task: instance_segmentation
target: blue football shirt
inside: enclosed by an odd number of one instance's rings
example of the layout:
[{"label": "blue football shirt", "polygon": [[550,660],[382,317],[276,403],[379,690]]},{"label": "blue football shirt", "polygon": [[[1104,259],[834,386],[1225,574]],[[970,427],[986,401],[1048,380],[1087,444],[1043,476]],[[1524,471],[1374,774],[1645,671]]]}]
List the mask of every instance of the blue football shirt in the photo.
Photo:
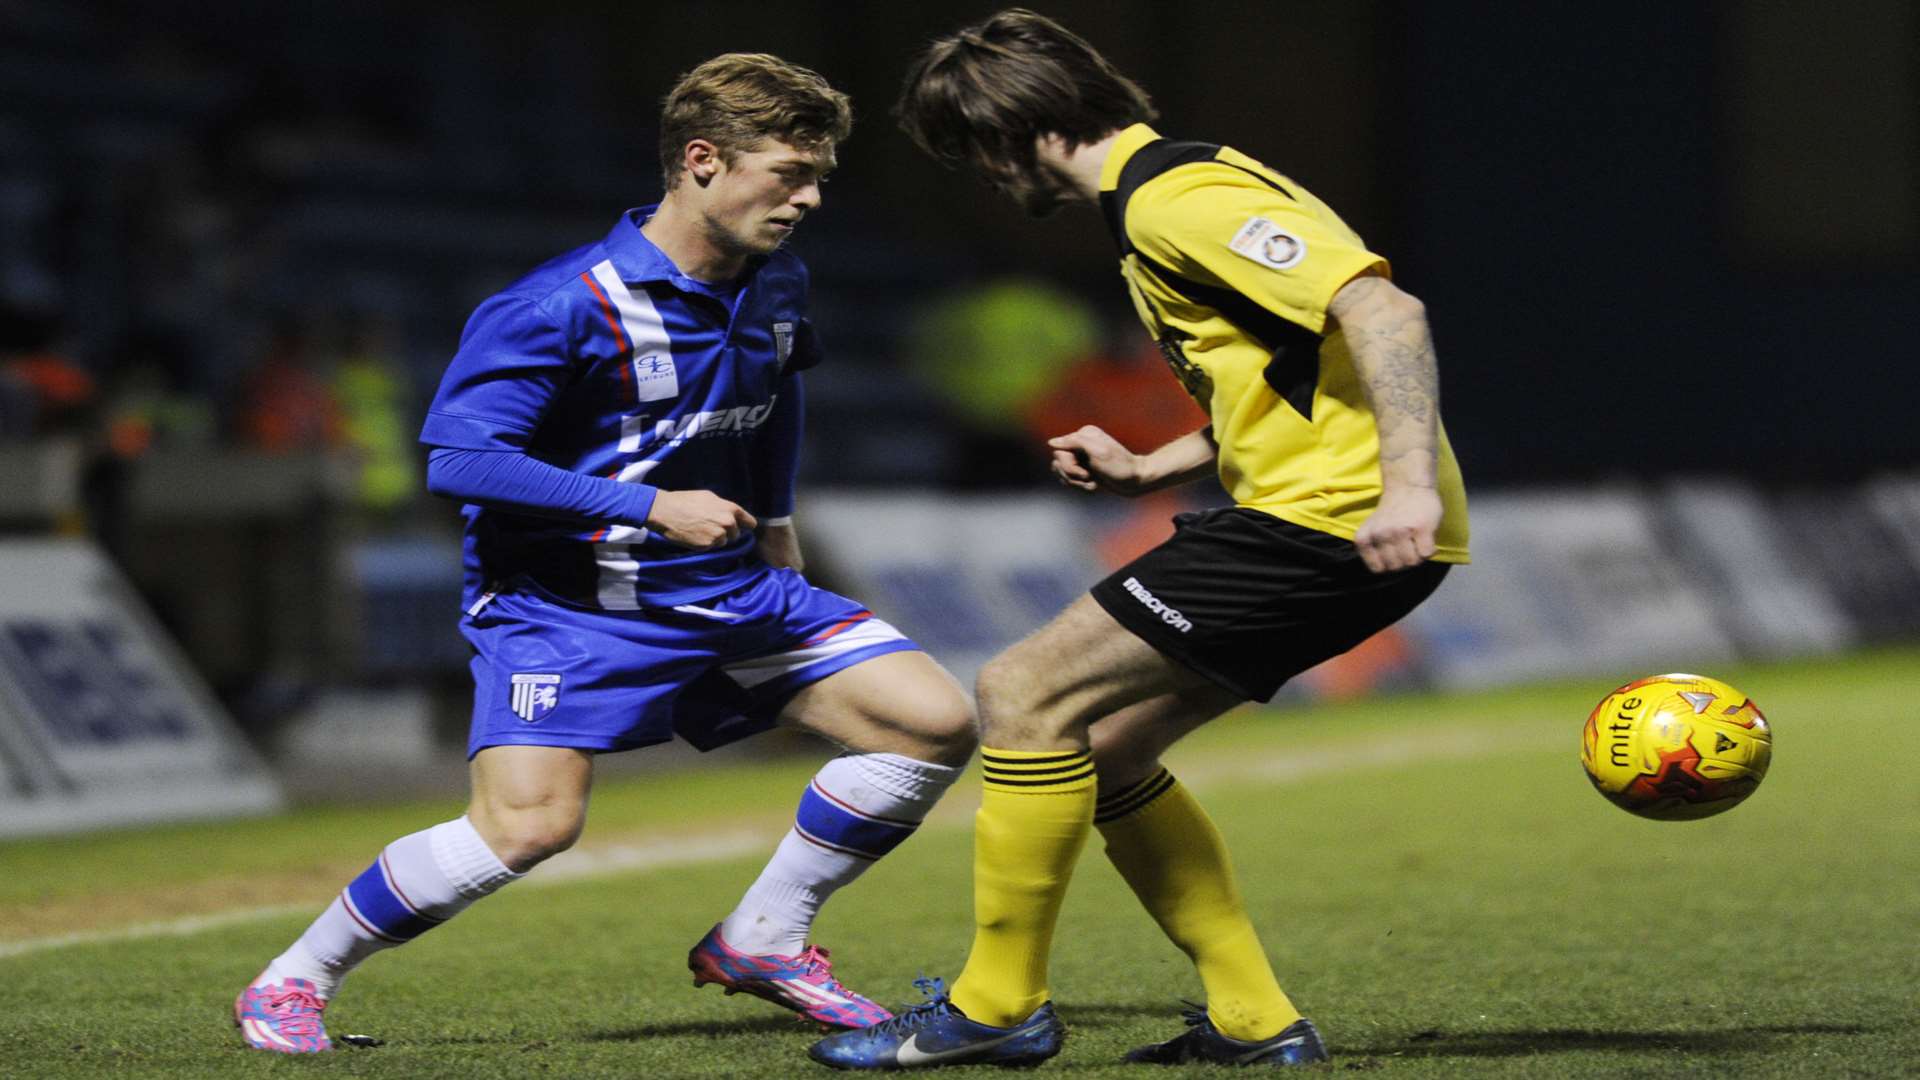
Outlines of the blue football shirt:
[{"label": "blue football shirt", "polygon": [[[819,348],[805,311],[808,276],[800,259],[784,250],[754,261],[741,280],[722,287],[689,279],[639,231],[655,207],[629,210],[603,240],[550,260],[482,303],[471,317],[429,409],[420,438],[429,446],[463,450],[514,451],[569,471],[672,490],[705,489],[739,504],[764,523],[791,515],[801,370],[819,362]],[[564,601],[618,611],[687,603],[733,591],[764,569],[750,533],[723,547],[698,551],[672,543],[635,524],[560,518],[468,504],[465,513],[466,603],[472,604],[486,586],[523,575]]]}]

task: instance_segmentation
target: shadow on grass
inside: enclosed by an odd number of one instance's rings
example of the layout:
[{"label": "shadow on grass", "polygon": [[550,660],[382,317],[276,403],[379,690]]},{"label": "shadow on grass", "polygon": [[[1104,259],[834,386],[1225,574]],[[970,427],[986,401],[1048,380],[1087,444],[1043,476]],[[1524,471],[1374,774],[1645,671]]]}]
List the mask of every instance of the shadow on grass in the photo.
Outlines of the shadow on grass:
[{"label": "shadow on grass", "polygon": [[1085,1028],[1094,1029],[1121,1026],[1141,1018],[1168,1020],[1174,1035],[1185,1028],[1181,1021],[1183,1005],[1178,999],[1170,999],[1166,1004],[1064,1003],[1058,1006],[1061,1018],[1070,1028]]},{"label": "shadow on grass", "polygon": [[489,1035],[452,1037],[435,1041],[448,1045],[517,1045],[524,1050],[542,1049],[569,1042],[635,1042],[664,1037],[691,1036],[721,1039],[782,1034],[819,1035],[817,1027],[792,1016],[772,1016],[742,1020],[691,1020],[638,1025],[592,1031],[577,1035],[556,1033],[544,1036],[530,1036],[526,1031]]},{"label": "shadow on grass", "polygon": [[[777,1016],[731,1021],[695,1020],[639,1025],[595,1031],[578,1036],[583,1042],[639,1041],[657,1037],[692,1036],[727,1038],[750,1035],[794,1034],[818,1037],[829,1033],[795,1016]],[[1141,1017],[1166,1019],[1178,1026],[1180,1007],[1177,1001],[1164,1005],[1118,1004],[1078,1004],[1062,1009],[1062,1015],[1071,1028],[1095,1029],[1119,1026]]]},{"label": "shadow on grass", "polygon": [[1861,1025],[1812,1023],[1801,1025],[1764,1025],[1695,1031],[1643,1031],[1558,1029],[1470,1032],[1420,1031],[1398,1041],[1356,1046],[1344,1042],[1331,1047],[1337,1056],[1416,1057],[1495,1057],[1596,1050],[1654,1050],[1737,1053],[1769,1049],[1775,1040],[1804,1035],[1859,1035],[1875,1030]]},{"label": "shadow on grass", "polygon": [[820,1035],[818,1027],[793,1016],[774,1016],[734,1021],[692,1020],[631,1026],[591,1032],[578,1037],[583,1041],[593,1042],[612,1041],[629,1042],[661,1037],[688,1036],[702,1036],[716,1038],[733,1038],[742,1036],[777,1034]]}]

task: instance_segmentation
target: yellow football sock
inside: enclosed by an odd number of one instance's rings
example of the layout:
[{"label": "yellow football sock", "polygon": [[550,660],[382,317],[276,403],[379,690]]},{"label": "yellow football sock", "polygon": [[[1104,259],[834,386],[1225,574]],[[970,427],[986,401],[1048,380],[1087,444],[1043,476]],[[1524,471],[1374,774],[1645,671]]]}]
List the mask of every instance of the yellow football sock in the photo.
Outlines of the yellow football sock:
[{"label": "yellow football sock", "polygon": [[1091,823],[1097,790],[1094,769],[1089,751],[1032,751],[982,748],[984,782],[981,808],[976,815],[974,897],[976,935],[966,965],[951,990],[951,1001],[971,1019],[992,1026],[1010,1026],[1026,1018],[1048,998],[1047,976],[1050,945],[1060,906]]},{"label": "yellow football sock", "polygon": [[1169,938],[1193,959],[1205,989],[1209,1016],[1215,1028],[1232,1038],[1253,1042],[1272,1037],[1302,1016],[1279,987],[1242,902],[1222,836],[1192,795],[1163,768],[1155,776],[1098,801],[1095,822],[1106,842],[1106,854]]}]

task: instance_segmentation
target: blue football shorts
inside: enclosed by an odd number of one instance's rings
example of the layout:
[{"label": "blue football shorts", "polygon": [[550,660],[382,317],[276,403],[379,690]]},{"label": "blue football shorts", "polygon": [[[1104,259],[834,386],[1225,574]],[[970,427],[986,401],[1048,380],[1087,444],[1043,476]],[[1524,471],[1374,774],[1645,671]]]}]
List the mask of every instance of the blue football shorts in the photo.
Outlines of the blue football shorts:
[{"label": "blue football shorts", "polygon": [[596,752],[619,751],[670,741],[676,734],[703,751],[767,730],[795,693],[840,671],[886,653],[920,649],[917,644],[852,600],[813,586],[793,570],[771,569],[735,592],[691,604],[631,611],[592,610],[565,604],[523,579],[510,583],[463,618],[461,630],[476,651],[470,665],[476,690],[467,756],[495,744],[571,747]]}]

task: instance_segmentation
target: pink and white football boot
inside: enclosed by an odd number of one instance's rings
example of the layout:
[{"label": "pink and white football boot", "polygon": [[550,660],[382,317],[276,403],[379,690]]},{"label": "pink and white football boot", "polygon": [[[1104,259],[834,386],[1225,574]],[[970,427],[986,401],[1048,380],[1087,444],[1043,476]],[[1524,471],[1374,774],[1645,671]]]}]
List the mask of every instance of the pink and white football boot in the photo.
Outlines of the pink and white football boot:
[{"label": "pink and white football boot", "polygon": [[828,1028],[860,1029],[890,1018],[892,1013],[869,999],[844,987],[832,974],[828,950],[811,944],[799,956],[744,954],[733,949],[722,938],[718,924],[689,953],[688,962],[696,988],[711,982],[722,986],[728,995],[744,992],[793,1011]]},{"label": "pink and white football boot", "polygon": [[291,978],[280,982],[252,985],[243,990],[234,1002],[234,1021],[248,1044],[258,1049],[290,1054],[323,1052],[333,1048],[322,1021],[326,1002],[318,997],[313,983],[305,979]]}]

